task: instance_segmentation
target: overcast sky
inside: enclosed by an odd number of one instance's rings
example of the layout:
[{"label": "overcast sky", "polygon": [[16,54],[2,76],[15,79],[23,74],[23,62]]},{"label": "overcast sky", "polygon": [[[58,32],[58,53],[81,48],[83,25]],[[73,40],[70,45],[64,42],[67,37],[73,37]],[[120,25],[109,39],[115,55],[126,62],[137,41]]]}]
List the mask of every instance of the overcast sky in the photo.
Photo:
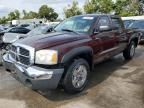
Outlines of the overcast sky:
[{"label": "overcast sky", "polygon": [[[9,12],[14,10],[17,9],[21,11],[24,9],[28,11],[35,11],[37,12],[40,6],[46,4],[51,7],[55,9],[55,11],[61,16],[59,17],[63,17],[63,8],[72,3],[73,0],[0,0],[0,17],[7,15]],[[76,0],[79,2],[79,6],[82,7],[84,5],[85,1],[86,0]]]}]

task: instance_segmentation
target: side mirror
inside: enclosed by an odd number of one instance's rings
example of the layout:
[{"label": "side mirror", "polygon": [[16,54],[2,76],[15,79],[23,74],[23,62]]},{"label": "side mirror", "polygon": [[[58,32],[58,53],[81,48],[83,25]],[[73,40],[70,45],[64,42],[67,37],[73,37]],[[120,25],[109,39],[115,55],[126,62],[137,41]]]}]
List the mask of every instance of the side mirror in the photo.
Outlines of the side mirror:
[{"label": "side mirror", "polygon": [[100,26],[99,29],[100,32],[107,31],[111,30],[112,29],[108,26]]}]

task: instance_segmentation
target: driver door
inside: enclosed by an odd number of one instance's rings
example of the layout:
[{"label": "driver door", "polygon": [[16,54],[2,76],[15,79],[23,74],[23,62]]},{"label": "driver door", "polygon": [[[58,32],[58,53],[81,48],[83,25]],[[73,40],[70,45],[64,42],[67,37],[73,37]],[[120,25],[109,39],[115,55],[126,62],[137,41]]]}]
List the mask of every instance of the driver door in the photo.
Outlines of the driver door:
[{"label": "driver door", "polygon": [[[117,45],[115,34],[112,29],[111,24],[110,18],[107,16],[101,16],[99,19],[98,23],[97,26],[98,24],[97,29],[99,33],[96,35],[96,38],[100,39],[102,44],[102,50],[101,55],[104,55],[111,52],[111,51],[115,50],[115,49]],[[101,30],[102,27],[109,27],[109,29],[105,30]]]}]

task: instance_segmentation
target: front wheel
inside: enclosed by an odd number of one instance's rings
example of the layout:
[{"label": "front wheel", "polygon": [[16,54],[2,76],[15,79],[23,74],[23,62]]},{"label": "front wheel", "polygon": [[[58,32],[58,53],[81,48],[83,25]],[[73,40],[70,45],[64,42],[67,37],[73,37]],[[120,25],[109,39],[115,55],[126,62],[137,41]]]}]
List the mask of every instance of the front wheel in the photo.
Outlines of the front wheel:
[{"label": "front wheel", "polygon": [[90,70],[89,67],[89,65],[86,60],[82,59],[77,59],[79,60],[75,60],[69,67],[64,78],[63,83],[64,90],[69,93],[74,93],[81,92],[85,87],[87,83]]},{"label": "front wheel", "polygon": [[126,60],[129,60],[133,58],[135,54],[135,50],[136,46],[134,41],[132,41],[128,47],[128,48],[124,50],[123,55]]}]

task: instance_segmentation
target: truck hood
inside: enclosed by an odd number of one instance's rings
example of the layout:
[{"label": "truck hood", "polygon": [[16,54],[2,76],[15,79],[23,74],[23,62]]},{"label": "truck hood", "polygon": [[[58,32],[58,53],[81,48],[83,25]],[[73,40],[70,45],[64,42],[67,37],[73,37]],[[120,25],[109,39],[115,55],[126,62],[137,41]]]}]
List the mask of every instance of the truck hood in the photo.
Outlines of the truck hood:
[{"label": "truck hood", "polygon": [[17,41],[17,43],[27,45],[32,47],[36,49],[36,50],[48,48],[56,46],[56,45],[65,44],[65,43],[75,41],[81,38],[83,36],[79,36],[78,34],[66,32],[56,32],[52,33],[44,35],[40,35],[29,37],[26,38],[21,40]]}]

